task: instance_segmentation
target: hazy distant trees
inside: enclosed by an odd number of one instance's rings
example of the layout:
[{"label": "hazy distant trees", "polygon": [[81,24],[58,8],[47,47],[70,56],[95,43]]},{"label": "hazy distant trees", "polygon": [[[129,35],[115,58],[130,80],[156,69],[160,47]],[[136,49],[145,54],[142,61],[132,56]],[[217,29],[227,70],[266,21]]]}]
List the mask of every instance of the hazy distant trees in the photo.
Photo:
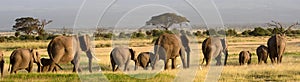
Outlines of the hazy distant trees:
[{"label": "hazy distant trees", "polygon": [[145,25],[151,25],[155,26],[159,28],[164,28],[162,29],[168,30],[169,28],[170,27],[175,24],[179,24],[181,26],[183,23],[190,22],[187,18],[177,15],[174,13],[166,13],[156,16],[151,17],[151,19],[145,23],[147,24]]},{"label": "hazy distant trees", "polygon": [[27,35],[34,35],[32,34],[44,35],[45,33],[45,29],[44,31],[45,26],[52,22],[52,20],[48,20],[48,22],[46,19],[40,20],[36,18],[30,17],[20,17],[22,18],[18,18],[14,21],[16,22],[14,26],[13,24],[13,30],[16,30],[14,31],[25,33]]}]

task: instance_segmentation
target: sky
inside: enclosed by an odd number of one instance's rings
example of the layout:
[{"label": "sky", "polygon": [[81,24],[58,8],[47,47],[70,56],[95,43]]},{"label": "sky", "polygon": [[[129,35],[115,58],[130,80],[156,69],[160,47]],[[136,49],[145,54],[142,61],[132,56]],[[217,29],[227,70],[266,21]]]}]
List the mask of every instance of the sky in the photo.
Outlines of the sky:
[{"label": "sky", "polygon": [[292,23],[300,20],[300,0],[0,0],[0,29],[11,30],[16,18],[23,17],[34,17],[40,19],[54,20],[54,21],[45,27],[48,28],[60,28],[65,27],[70,28],[74,27],[83,28],[108,27],[139,27],[145,25],[145,22],[151,19],[151,17],[157,15],[168,12],[177,13],[177,14],[185,17],[191,21],[190,24],[193,25],[220,24],[218,23],[231,24],[245,24],[266,23],[272,20],[288,23]]}]

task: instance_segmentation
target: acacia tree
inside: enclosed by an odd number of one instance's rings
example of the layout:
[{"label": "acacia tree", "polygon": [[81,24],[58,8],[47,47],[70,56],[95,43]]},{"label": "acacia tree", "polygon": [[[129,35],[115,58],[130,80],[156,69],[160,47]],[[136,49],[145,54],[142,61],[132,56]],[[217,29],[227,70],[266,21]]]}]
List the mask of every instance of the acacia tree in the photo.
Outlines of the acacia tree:
[{"label": "acacia tree", "polygon": [[273,21],[272,19],[271,23],[267,23],[268,26],[272,27],[272,26],[277,28],[274,28],[272,33],[275,34],[280,33],[278,34],[282,34],[281,35],[286,33],[287,32],[293,27],[297,25],[300,25],[298,22],[295,23],[289,26],[288,26],[286,30],[284,29],[282,24],[279,22]]},{"label": "acacia tree", "polygon": [[151,17],[151,19],[145,23],[147,24],[145,25],[152,25],[163,28],[163,29],[168,30],[168,28],[172,26],[174,24],[179,24],[180,26],[184,23],[189,22],[189,20],[187,18],[177,15],[174,13],[166,13],[156,16]]},{"label": "acacia tree", "polygon": [[40,21],[41,20],[31,17],[20,17],[22,18],[18,18],[14,21],[16,22],[14,26],[13,24],[13,30],[14,30],[18,32],[22,32],[28,35],[31,35],[37,33],[39,35],[43,35],[45,32],[44,28],[45,26],[46,25],[52,22],[52,20],[47,21],[47,20],[44,19]]}]

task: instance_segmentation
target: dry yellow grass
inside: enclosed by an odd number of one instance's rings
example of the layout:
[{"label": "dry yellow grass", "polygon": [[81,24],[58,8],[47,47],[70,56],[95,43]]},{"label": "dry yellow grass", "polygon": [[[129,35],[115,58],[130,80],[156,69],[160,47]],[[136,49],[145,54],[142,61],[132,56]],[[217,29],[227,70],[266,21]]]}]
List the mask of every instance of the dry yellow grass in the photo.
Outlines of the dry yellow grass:
[{"label": "dry yellow grass", "polygon": [[[300,43],[300,38],[295,38],[289,37],[287,43],[286,53],[283,58],[283,63],[279,65],[271,65],[268,58],[269,64],[257,65],[257,57],[254,55],[252,60],[252,64],[247,66],[239,66],[238,64],[237,55],[240,51],[244,50],[248,50],[253,53],[255,53],[256,47],[262,44],[265,46],[269,37],[227,37],[229,44],[229,53],[230,55],[228,61],[228,65],[224,67],[220,77],[219,81],[225,82],[232,81],[273,81],[271,80],[278,81],[300,81],[300,48],[299,49]],[[177,73],[182,69],[171,70],[167,70],[162,72],[157,76],[151,79],[141,80],[130,77],[120,72],[111,72],[110,62],[109,55],[113,47],[106,47],[102,48],[95,48],[95,56],[101,60],[97,62],[103,70],[102,71],[107,77],[110,81],[149,81],[151,82],[156,81],[160,81],[164,82],[167,81],[172,81],[176,77]],[[35,81],[39,75],[42,78],[49,77],[53,78],[57,77],[61,79],[65,81],[66,76],[70,75],[73,79],[70,80],[75,81],[79,81],[80,78],[75,74],[70,72],[72,68],[71,64],[66,64],[68,65],[62,66],[69,69],[56,73],[36,74],[36,76],[34,75],[35,73],[31,76],[26,74],[26,72],[21,72],[21,76],[22,75],[28,76],[25,79],[33,79],[28,81]],[[5,68],[7,69],[8,65],[8,58],[11,52],[13,47],[18,46],[22,46],[28,48],[34,46],[47,46],[49,41],[42,41],[40,42],[32,42],[4,43],[0,43],[0,47],[3,49],[7,49],[9,51],[5,51],[6,64]],[[141,40],[137,39],[133,39],[128,42],[130,47],[134,49],[138,53],[148,51],[152,51],[153,49],[151,42],[153,40],[147,39]],[[191,55],[195,60],[192,61],[195,67],[199,67],[199,64],[195,63],[201,63],[202,59],[201,42],[206,38],[202,37],[203,38],[192,39],[192,43],[191,46],[193,51]],[[209,67],[201,67],[204,69],[197,69],[196,77],[193,81],[200,82],[204,81],[207,73],[208,73]],[[10,75],[6,73],[6,77],[3,78],[4,81],[10,81],[13,79],[19,80],[23,80],[24,78],[20,78],[16,75]],[[109,44],[113,42],[110,40],[101,40],[97,41],[94,41],[94,44]],[[44,56],[42,57],[47,57],[47,53],[45,48],[43,49],[39,49],[39,52]],[[180,58],[177,58],[177,64],[181,64]],[[81,61],[86,62],[84,54]],[[117,43],[126,42],[124,41],[114,41]],[[39,81],[45,81],[50,79],[44,79]],[[8,77],[10,79],[4,79]]]}]

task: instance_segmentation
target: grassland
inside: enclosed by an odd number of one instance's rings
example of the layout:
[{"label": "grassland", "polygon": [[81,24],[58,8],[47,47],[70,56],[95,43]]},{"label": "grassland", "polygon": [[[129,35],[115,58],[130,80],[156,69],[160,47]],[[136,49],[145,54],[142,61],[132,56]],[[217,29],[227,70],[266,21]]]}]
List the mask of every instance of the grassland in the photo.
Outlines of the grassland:
[{"label": "grassland", "polygon": [[[267,64],[258,65],[256,55],[252,56],[252,64],[245,66],[238,66],[238,53],[243,50],[248,50],[253,53],[255,53],[255,49],[260,45],[265,45],[269,37],[227,37],[229,44],[229,54],[228,65],[223,67],[220,77],[218,77],[218,81],[224,82],[239,81],[237,82],[254,81],[300,81],[300,38],[296,37],[287,37],[287,45],[286,52],[283,58],[283,63],[278,65],[271,65],[269,58]],[[5,75],[0,80],[1,81],[56,81],[70,81],[74,82],[83,81],[87,80],[80,75],[82,74],[73,73],[71,72],[72,68],[72,64],[63,64],[62,67],[66,69],[55,73],[28,73],[23,70],[15,74],[9,74],[7,71],[9,61],[8,59],[13,49],[18,48],[38,48],[38,50],[42,55],[42,57],[48,57],[46,49],[49,41],[28,41],[24,42],[20,42],[0,43],[0,48],[4,49],[5,59],[6,62],[5,67]],[[163,71],[154,77],[149,79],[138,79],[125,74],[121,72],[112,72],[110,65],[109,54],[112,48],[103,46],[95,48],[95,56],[101,60],[94,64],[100,66],[102,71],[100,72],[94,72],[88,76],[94,78],[99,78],[104,75],[104,79],[108,79],[110,81],[122,81],[139,82],[143,81],[150,82],[165,82],[172,81],[176,78],[178,74],[182,69],[170,70]],[[194,81],[201,82],[205,80],[206,75],[209,71],[211,67],[203,67],[203,65],[201,70],[199,65],[202,61],[202,54],[200,45],[204,39],[204,37],[200,38],[196,38],[192,39],[191,45],[192,49],[192,56],[195,60],[191,61],[192,65],[191,66],[196,69]],[[122,41],[114,41],[113,43],[123,44],[127,44],[139,53],[145,51],[152,51],[152,42],[151,44],[152,39],[133,39],[128,42]],[[94,42],[94,45],[106,45],[115,46],[110,44],[113,42],[110,40],[99,40]],[[104,81],[106,80],[100,79],[93,79],[92,81]],[[82,57],[82,62],[86,63],[85,58],[84,54]],[[176,64],[181,64],[179,58],[177,59],[178,63]]]}]

